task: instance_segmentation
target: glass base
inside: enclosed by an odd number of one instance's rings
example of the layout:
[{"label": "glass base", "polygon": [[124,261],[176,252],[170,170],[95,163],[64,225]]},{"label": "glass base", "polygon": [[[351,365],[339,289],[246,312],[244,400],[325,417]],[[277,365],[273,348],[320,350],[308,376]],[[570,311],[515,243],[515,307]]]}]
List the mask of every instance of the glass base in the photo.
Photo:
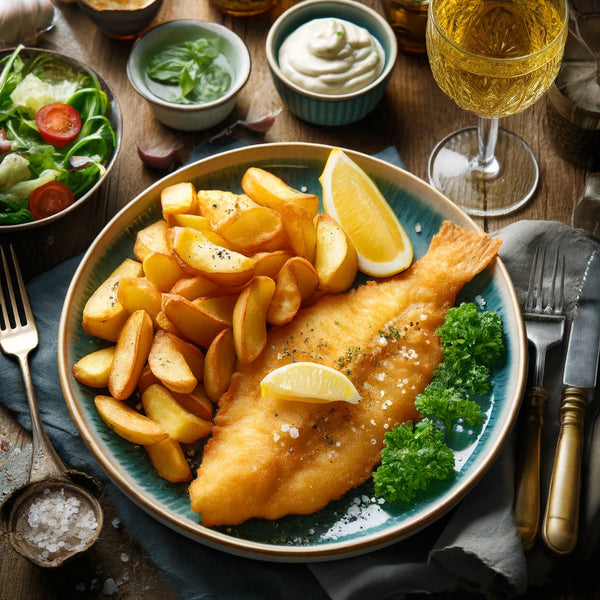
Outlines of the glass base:
[{"label": "glass base", "polygon": [[477,161],[478,139],[476,126],[455,131],[444,139],[434,148],[429,160],[428,174],[430,183],[461,208],[468,214],[474,216],[501,216],[515,211],[525,205],[535,192],[539,179],[539,167],[531,149],[521,138],[505,130],[499,129],[493,169],[480,168]]}]

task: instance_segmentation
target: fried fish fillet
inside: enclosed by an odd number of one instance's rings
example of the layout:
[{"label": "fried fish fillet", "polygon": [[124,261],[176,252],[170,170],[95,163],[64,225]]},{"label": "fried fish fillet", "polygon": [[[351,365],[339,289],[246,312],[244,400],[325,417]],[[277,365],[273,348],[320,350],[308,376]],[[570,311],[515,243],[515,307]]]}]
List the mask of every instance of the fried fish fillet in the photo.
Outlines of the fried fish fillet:
[{"label": "fried fish fillet", "polygon": [[[311,514],[369,478],[379,461],[385,433],[399,423],[420,418],[413,400],[430,382],[435,368],[442,358],[442,349],[435,330],[440,326],[462,287],[493,260],[501,242],[480,232],[467,231],[445,221],[433,239],[427,254],[406,271],[392,278],[370,282],[348,293],[326,297],[300,312],[294,321],[285,327],[270,329],[267,347],[256,361],[240,368],[220,401],[212,436],[207,445],[196,477],[190,487],[191,506],[206,526],[239,524],[253,517],[276,519],[287,514]],[[261,398],[258,383],[272,370],[293,361],[311,361],[338,368],[347,374],[361,394],[360,404],[340,402],[317,404]]]}]

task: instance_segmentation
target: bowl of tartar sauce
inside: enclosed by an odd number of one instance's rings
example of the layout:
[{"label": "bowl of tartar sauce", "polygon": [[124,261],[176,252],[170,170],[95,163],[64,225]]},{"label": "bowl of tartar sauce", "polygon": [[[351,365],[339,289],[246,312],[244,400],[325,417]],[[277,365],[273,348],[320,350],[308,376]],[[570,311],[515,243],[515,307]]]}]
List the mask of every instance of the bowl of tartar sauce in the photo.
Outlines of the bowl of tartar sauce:
[{"label": "bowl of tartar sauce", "polygon": [[383,96],[397,59],[397,42],[393,30],[384,18],[371,8],[353,0],[307,0],[288,9],[273,23],[266,40],[266,56],[276,89],[288,110],[302,120],[319,125],[343,125],[360,120],[375,108]]}]

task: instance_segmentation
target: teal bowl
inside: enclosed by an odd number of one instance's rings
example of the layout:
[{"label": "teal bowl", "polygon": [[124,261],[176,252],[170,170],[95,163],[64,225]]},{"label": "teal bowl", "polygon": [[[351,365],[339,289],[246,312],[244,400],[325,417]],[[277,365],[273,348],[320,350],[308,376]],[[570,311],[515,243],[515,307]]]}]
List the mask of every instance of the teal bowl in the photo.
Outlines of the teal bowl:
[{"label": "teal bowl", "polygon": [[[298,118],[313,124],[331,126],[338,126],[358,121],[374,110],[385,94],[385,90],[395,66],[398,52],[396,37],[391,27],[381,15],[372,9],[354,0],[308,0],[292,7],[283,13],[274,23],[269,30],[266,41],[266,54],[269,67],[276,89],[287,109]],[[282,71],[279,64],[278,56],[281,45],[288,36],[302,25],[314,19],[328,18],[331,17],[345,20],[365,29],[378,40],[383,49],[385,58],[382,72],[373,82],[358,91],[342,94],[332,95],[308,91],[290,80]]]}]

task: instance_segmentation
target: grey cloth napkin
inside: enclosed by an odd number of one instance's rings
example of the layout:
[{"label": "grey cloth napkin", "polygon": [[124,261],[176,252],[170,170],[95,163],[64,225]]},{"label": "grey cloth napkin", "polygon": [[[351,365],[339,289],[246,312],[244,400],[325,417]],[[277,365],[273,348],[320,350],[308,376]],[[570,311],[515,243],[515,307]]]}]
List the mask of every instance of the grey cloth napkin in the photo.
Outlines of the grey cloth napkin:
[{"label": "grey cloth napkin", "polygon": [[[576,552],[569,558],[558,559],[547,554],[539,543],[525,555],[514,523],[513,506],[515,468],[514,433],[488,473],[449,516],[433,526],[407,540],[366,556],[310,566],[313,572],[333,600],[355,600],[367,598],[389,600],[410,597],[411,593],[435,593],[463,589],[478,591],[489,597],[509,598],[525,593],[528,585],[538,586],[549,581],[556,571],[565,571],[567,566],[574,566],[573,577],[581,582],[589,575],[590,561],[600,553],[600,419],[596,420],[599,393],[596,389],[594,402],[590,403],[586,423],[586,441],[584,458],[580,537]],[[520,221],[505,228],[496,234],[503,239],[500,254],[510,274],[522,305],[527,292],[529,272],[535,248],[539,243],[546,243],[550,257],[556,244],[560,243],[566,255],[566,279],[565,294],[570,317],[587,260],[597,245],[583,232],[557,222],[537,221]],[[546,499],[558,432],[558,416],[565,345],[549,350],[546,385],[550,395],[543,430],[541,483],[542,507]]]}]

